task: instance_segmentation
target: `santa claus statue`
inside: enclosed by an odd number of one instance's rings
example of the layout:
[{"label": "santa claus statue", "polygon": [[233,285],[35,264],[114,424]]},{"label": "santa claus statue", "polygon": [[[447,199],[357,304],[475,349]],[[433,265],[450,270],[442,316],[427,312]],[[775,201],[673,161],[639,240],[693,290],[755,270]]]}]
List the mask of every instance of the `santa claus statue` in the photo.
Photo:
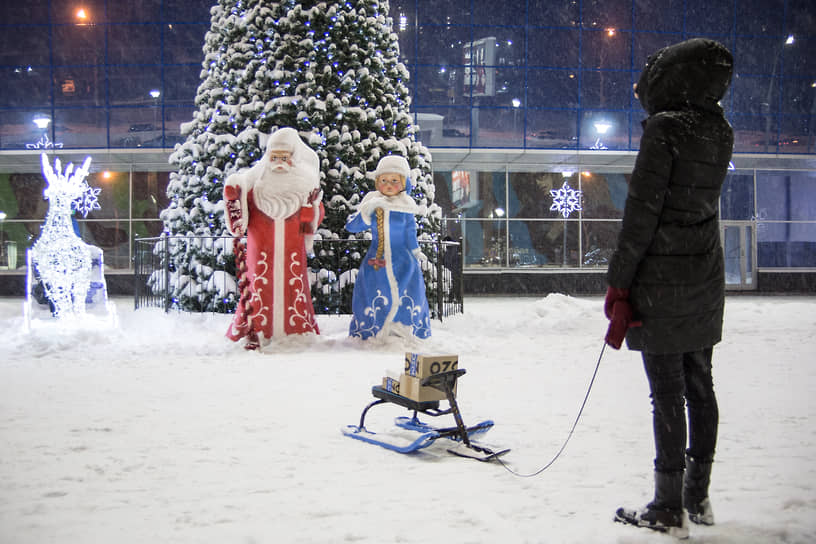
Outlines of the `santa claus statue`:
[{"label": "santa claus statue", "polygon": [[253,166],[231,175],[225,180],[224,195],[228,231],[237,238],[246,237],[245,252],[236,239],[236,262],[239,277],[240,301],[227,335],[233,341],[244,339],[246,349],[255,349],[265,344],[274,336],[319,332],[314,313],[307,270],[307,253],[311,255],[314,234],[324,215],[319,179],[319,160],[316,152],[303,142],[295,130],[287,127],[272,133],[267,141],[264,156]]}]

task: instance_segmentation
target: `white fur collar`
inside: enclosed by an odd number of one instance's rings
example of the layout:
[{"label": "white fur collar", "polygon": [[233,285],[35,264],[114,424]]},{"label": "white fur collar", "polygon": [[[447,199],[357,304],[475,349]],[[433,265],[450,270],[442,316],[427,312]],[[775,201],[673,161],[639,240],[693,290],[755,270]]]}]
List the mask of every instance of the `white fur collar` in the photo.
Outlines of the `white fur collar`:
[{"label": "white fur collar", "polygon": [[392,211],[409,213],[415,215],[420,213],[419,207],[413,199],[406,193],[402,192],[395,196],[391,197],[385,195],[377,191],[373,191],[366,194],[361,203],[358,209],[361,216],[366,224],[371,224],[371,216],[375,209],[380,208],[386,211]]}]

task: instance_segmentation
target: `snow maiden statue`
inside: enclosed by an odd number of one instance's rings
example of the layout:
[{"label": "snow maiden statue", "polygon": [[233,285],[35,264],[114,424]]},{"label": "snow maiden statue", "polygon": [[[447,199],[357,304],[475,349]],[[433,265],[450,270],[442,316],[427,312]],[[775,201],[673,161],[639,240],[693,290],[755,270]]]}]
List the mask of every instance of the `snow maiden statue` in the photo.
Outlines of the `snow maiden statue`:
[{"label": "snow maiden statue", "polygon": [[306,257],[312,250],[314,234],[324,214],[319,179],[319,160],[315,151],[302,141],[294,129],[286,127],[270,134],[263,157],[253,166],[231,175],[225,180],[224,195],[228,230],[235,237],[247,236],[245,253],[240,244],[236,244],[236,262],[239,273],[240,302],[226,336],[235,342],[246,337],[245,349],[256,349],[274,336],[303,333],[319,333],[312,302]]},{"label": "snow maiden statue", "polygon": [[376,190],[365,195],[356,213],[350,216],[345,227],[349,232],[373,231],[371,245],[361,264],[356,280],[352,300],[353,315],[349,335],[364,339],[392,334],[399,336],[425,338],[431,336],[429,308],[425,293],[425,286],[419,261],[427,261],[418,244],[414,215],[419,213],[419,207],[409,195],[411,188],[409,164],[404,157],[389,155],[380,160],[375,172]]}]

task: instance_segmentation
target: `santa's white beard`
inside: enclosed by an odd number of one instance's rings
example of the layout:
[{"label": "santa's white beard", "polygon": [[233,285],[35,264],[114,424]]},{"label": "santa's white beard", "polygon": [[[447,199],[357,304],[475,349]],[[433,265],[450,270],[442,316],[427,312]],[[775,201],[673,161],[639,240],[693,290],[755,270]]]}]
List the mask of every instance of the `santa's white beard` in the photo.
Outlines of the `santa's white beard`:
[{"label": "santa's white beard", "polygon": [[291,216],[308,203],[308,197],[312,190],[316,188],[310,180],[299,173],[297,167],[292,167],[278,163],[274,167],[270,165],[264,171],[261,177],[253,185],[253,195],[256,206],[265,214],[274,219],[284,219]]}]

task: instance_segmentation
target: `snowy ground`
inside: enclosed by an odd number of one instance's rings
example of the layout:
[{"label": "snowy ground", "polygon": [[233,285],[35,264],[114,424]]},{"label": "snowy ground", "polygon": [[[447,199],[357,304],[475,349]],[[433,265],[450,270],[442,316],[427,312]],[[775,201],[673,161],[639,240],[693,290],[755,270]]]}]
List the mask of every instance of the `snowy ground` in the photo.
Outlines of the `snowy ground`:
[{"label": "snowy ground", "polygon": [[[117,299],[119,328],[105,332],[55,332],[51,327],[23,333],[21,299],[0,299],[0,326],[5,334],[0,349],[0,543],[371,543],[661,543],[673,539],[610,521],[619,505],[642,506],[651,498],[653,449],[647,386],[638,353],[607,349],[582,419],[562,456],[538,477],[518,478],[498,465],[449,456],[440,440],[420,454],[402,455],[344,437],[339,429],[356,421],[371,397],[370,389],[388,370],[400,372],[405,351],[458,354],[466,374],[459,383],[459,400],[466,423],[491,417],[497,424],[485,439],[513,449],[504,459],[518,472],[531,473],[549,462],[563,443],[576,416],[599,355],[606,326],[601,299],[551,295],[545,298],[466,298],[464,315],[433,323],[433,338],[410,346],[398,340],[364,343],[346,338],[349,317],[320,317],[321,337],[284,339],[267,353],[247,352],[223,338],[230,316],[133,311],[130,299]],[[715,351],[715,376],[721,411],[720,439],[711,492],[718,525],[691,528],[691,542],[719,544],[816,542],[816,402],[816,297],[741,297],[728,298],[724,340]],[[387,404],[373,409],[366,422],[372,430],[387,430],[405,410]]]}]

